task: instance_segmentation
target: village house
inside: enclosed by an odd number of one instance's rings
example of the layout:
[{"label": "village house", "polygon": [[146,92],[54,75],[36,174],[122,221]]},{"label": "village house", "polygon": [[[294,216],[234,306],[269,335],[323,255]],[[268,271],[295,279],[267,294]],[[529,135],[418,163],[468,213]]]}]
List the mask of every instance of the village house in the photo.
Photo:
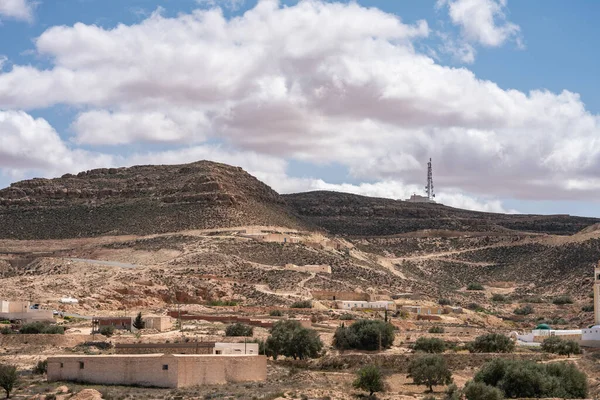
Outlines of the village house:
[{"label": "village house", "polygon": [[402,305],[401,310],[411,313],[419,315],[440,315],[444,313],[444,308],[440,306],[432,306],[410,305]]},{"label": "village house", "polygon": [[224,354],[234,354],[259,355],[259,347],[258,343],[247,342],[235,343],[205,342],[191,341],[180,343],[119,343],[115,344],[115,350],[117,354],[206,354],[204,355],[213,354],[219,355]]},{"label": "village house", "polygon": [[201,385],[209,385],[241,382],[264,381],[266,377],[267,362],[266,356],[237,354],[206,355],[186,354],[130,354],[128,355],[65,355],[48,357],[48,369],[47,376],[49,382],[62,381],[72,381],[92,384],[113,385],[134,385],[154,387],[177,388]]},{"label": "village house", "polygon": [[100,331],[102,328],[111,326],[117,329],[131,331],[133,321],[133,317],[94,317],[92,320],[92,326],[94,331]]},{"label": "village house", "polygon": [[338,309],[349,310],[371,309],[378,310],[395,310],[396,306],[394,302],[390,301],[338,301],[337,304]]},{"label": "village house", "polygon": [[33,308],[29,302],[21,301],[12,301],[0,300],[0,320],[5,320],[14,321],[18,320],[25,323],[36,322],[54,322],[54,318],[52,310],[48,310]]}]

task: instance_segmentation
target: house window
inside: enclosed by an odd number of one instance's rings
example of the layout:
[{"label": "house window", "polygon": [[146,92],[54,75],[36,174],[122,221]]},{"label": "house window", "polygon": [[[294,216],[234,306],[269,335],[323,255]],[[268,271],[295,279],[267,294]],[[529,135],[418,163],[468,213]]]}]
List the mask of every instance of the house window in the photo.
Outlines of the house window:
[{"label": "house window", "polygon": [[61,361],[60,366],[61,369],[62,367],[63,369],[64,365]]},{"label": "house window", "polygon": [[80,361],[79,364],[79,369],[84,369],[84,362]]},{"label": "house window", "polygon": [[222,350],[215,350],[215,354],[222,354]]},{"label": "house window", "polygon": [[162,366],[162,370],[168,370],[169,369],[167,364],[163,365]]}]

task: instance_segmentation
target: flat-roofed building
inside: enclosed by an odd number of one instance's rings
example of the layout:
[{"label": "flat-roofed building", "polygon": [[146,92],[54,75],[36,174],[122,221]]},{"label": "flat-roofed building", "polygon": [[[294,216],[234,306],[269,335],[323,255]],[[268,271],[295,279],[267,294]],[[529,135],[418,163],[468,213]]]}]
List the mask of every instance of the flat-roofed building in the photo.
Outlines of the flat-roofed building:
[{"label": "flat-roofed building", "polygon": [[93,384],[112,385],[133,385],[172,388],[241,382],[262,381],[266,380],[266,357],[258,355],[199,355],[177,354],[166,355],[162,354],[136,354],[134,355],[97,355],[93,356],[79,355],[64,355],[48,357],[48,381],[73,381]]},{"label": "flat-roofed building", "polygon": [[30,302],[22,301],[12,301],[0,300],[0,320],[5,320],[14,321],[18,320],[26,323],[33,322],[53,322],[54,320],[53,311],[35,308],[32,308]]},{"label": "flat-roofed building", "polygon": [[338,301],[337,304],[338,308],[343,310],[364,309],[395,310],[396,306],[394,302],[390,301]]},{"label": "flat-roofed building", "polygon": [[132,326],[133,322],[133,317],[94,317],[92,320],[92,325],[95,330],[99,330],[104,327],[112,326],[116,329],[126,330],[131,331]]}]

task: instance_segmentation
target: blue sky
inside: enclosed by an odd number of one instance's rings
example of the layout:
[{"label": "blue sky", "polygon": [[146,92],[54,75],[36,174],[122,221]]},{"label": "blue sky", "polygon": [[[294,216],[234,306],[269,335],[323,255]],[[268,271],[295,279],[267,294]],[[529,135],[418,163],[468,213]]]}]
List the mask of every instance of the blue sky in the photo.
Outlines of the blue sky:
[{"label": "blue sky", "polygon": [[0,187],[33,176],[51,177],[96,167],[156,163],[183,163],[205,158],[241,166],[281,192],[327,189],[400,199],[423,189],[427,158],[433,157],[436,191],[441,202],[452,206],[497,212],[562,213],[600,217],[600,88],[595,40],[600,36],[600,3],[594,1],[436,0],[389,1],[361,0],[356,2],[248,0],[51,0],[0,0]]}]

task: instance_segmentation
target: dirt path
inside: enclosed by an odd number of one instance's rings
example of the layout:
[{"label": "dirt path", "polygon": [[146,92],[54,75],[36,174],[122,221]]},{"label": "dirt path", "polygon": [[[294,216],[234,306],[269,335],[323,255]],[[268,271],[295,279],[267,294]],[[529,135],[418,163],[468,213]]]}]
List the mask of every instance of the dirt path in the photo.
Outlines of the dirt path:
[{"label": "dirt path", "polygon": [[64,258],[64,260],[89,264],[105,266],[113,267],[128,268],[134,268],[138,267],[137,265],[128,263],[116,262],[112,261],[94,260],[90,259],[72,258]]}]

